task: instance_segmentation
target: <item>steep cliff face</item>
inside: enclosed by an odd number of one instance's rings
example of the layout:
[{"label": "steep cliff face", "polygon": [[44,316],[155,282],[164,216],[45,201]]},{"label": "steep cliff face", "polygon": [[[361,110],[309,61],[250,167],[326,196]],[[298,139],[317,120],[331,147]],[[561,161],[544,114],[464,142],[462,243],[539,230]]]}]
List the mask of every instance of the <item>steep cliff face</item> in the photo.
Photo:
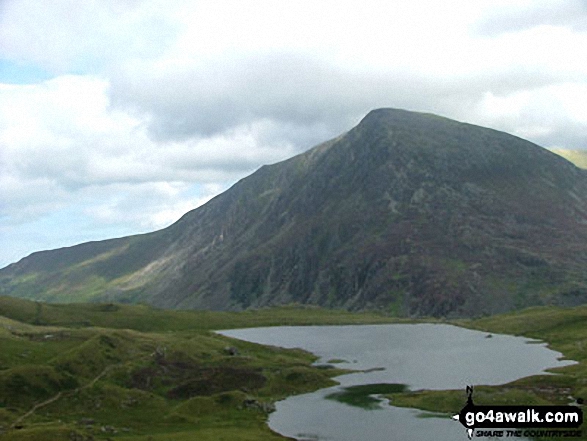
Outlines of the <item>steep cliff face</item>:
[{"label": "steep cliff face", "polygon": [[54,301],[139,301],[172,308],[239,309],[296,302],[352,309],[381,309],[401,315],[468,315],[497,312],[543,303],[574,304],[587,303],[587,173],[556,155],[529,142],[504,133],[431,115],[391,109],[372,110],[353,130],[286,161],[264,167],[166,229],[151,234],[81,245],[67,249],[37,253],[0,271],[0,293]]}]

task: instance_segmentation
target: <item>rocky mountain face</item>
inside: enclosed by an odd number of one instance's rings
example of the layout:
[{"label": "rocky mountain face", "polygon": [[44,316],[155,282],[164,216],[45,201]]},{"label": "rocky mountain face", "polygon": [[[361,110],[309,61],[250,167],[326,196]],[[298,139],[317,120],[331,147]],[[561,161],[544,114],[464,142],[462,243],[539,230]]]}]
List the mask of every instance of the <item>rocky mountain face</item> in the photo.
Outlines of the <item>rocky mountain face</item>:
[{"label": "rocky mountain face", "polygon": [[158,232],[36,253],[0,271],[0,294],[50,301],[96,301],[145,302],[166,308],[245,309],[296,302],[353,310],[376,309],[399,315],[468,316],[501,312],[531,305],[550,304],[573,305],[587,302],[587,173],[560,157],[528,141],[500,132],[431,115],[391,109],[372,110],[354,129],[289,160],[261,168],[203,206],[184,215],[178,222]]}]

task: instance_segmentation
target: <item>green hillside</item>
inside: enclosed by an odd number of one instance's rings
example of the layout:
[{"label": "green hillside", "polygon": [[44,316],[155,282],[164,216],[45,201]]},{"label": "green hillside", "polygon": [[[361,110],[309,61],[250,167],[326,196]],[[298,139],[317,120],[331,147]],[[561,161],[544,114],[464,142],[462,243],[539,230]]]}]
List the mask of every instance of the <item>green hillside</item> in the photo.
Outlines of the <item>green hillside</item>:
[{"label": "green hillside", "polygon": [[530,142],[505,133],[428,114],[392,109],[380,109],[370,112],[357,126],[344,134],[285,161],[263,167],[165,229],[151,233],[38,252],[0,270],[0,294],[48,302],[97,302],[140,303],[176,309],[240,310],[295,303],[356,311],[376,310],[400,316],[472,317],[541,305],[576,306],[587,302],[587,223],[587,173],[557,155]]},{"label": "green hillside", "polygon": [[315,357],[302,351],[273,348],[234,340],[212,333],[212,329],[283,324],[350,323],[371,323],[390,322],[386,318],[371,314],[354,314],[297,307],[241,313],[220,313],[158,310],[151,307],[109,304],[75,305],[44,304],[0,296],[0,439],[15,440],[55,441],[120,439],[125,441],[204,440],[276,440],[284,438],[270,432],[265,422],[273,402],[286,396],[313,390],[333,384],[331,377],[341,371],[312,367]]},{"label": "green hillside", "polygon": [[[0,296],[0,440],[64,441],[117,440],[129,441],[222,440],[284,440],[267,428],[266,420],[274,402],[289,395],[310,391],[333,384],[331,377],[342,372],[331,366],[327,368],[311,366],[314,356],[299,350],[287,350],[234,340],[212,333],[212,329],[287,324],[385,323],[397,320],[374,314],[359,314],[295,306],[237,313],[180,311],[164,311],[145,306],[106,304],[44,304]],[[567,403],[570,397],[587,397],[587,326],[587,306],[572,308],[535,308],[518,313],[460,322],[456,324],[492,332],[504,332],[542,339],[580,364],[556,370],[558,375],[544,375],[523,379],[501,387],[479,387],[476,391],[476,403],[519,404]],[[437,412],[455,412],[463,406],[463,391],[398,392],[390,396],[395,405],[413,406]],[[357,401],[367,391],[354,391]]]}]

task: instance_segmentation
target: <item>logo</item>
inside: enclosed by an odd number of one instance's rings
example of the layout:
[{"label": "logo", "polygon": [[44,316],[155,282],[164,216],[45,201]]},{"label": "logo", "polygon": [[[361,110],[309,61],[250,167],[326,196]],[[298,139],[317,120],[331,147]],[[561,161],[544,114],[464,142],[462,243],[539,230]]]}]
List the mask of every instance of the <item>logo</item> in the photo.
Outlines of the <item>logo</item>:
[{"label": "logo", "polygon": [[[581,430],[568,430],[562,431],[557,429],[576,429],[583,423],[583,416],[582,409],[576,406],[569,405],[535,406],[526,406],[474,405],[473,400],[473,386],[466,386],[467,403],[459,413],[453,416],[454,420],[459,421],[465,428],[470,439],[474,436],[489,436],[493,437],[550,436],[556,437],[581,436]],[[539,428],[542,430],[524,430],[529,428],[534,429]]]}]

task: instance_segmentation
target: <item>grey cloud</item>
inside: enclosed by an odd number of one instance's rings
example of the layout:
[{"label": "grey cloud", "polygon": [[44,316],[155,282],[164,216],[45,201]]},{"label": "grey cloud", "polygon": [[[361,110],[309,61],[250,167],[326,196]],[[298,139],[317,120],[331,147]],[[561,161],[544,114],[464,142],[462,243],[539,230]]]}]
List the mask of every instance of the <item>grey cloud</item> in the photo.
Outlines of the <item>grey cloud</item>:
[{"label": "grey cloud", "polygon": [[375,107],[410,104],[424,104],[425,99],[419,99],[418,90],[429,87],[416,75],[406,72],[363,73],[339,67],[314,57],[288,53],[276,55],[264,54],[226,62],[216,61],[207,65],[173,71],[166,75],[125,74],[113,78],[110,92],[111,102],[116,107],[131,109],[150,116],[149,132],[156,140],[183,140],[193,137],[205,137],[223,133],[235,127],[261,121],[268,121],[274,124],[265,135],[298,144],[304,141],[322,141],[309,134],[318,131],[318,135],[333,136],[351,127],[363,115]]},{"label": "grey cloud", "polygon": [[543,135],[538,135],[533,137],[532,141],[544,147],[556,147],[573,150],[583,150],[587,151],[587,140],[585,137],[587,126],[584,124],[569,122],[557,124],[550,133]]},{"label": "grey cloud", "polygon": [[224,61],[217,61],[211,64],[171,72],[165,77],[134,78],[129,76],[113,78],[110,92],[113,106],[133,108],[153,116],[150,128],[151,135],[158,140],[180,140],[198,136],[205,137],[215,135],[240,125],[264,119],[302,127],[327,123],[339,126],[341,118],[345,118],[356,105],[356,98],[352,92],[355,85],[364,90],[364,78],[354,78],[319,60],[292,54],[267,55]]},{"label": "grey cloud", "polygon": [[529,90],[560,81],[563,74],[522,67],[476,73],[454,77],[438,77],[435,72],[421,74],[398,68],[365,72],[356,68],[339,66],[324,59],[292,53],[262,54],[225,61],[215,60],[197,67],[192,66],[163,73],[151,73],[147,71],[121,73],[113,78],[109,94],[114,107],[133,110],[148,117],[150,137],[158,141],[182,141],[190,138],[207,137],[227,132],[237,127],[262,121],[268,122],[256,135],[259,140],[292,145],[298,151],[341,133],[354,125],[370,110],[377,107],[397,107],[437,113],[466,120],[487,91],[500,96],[519,89]]}]

